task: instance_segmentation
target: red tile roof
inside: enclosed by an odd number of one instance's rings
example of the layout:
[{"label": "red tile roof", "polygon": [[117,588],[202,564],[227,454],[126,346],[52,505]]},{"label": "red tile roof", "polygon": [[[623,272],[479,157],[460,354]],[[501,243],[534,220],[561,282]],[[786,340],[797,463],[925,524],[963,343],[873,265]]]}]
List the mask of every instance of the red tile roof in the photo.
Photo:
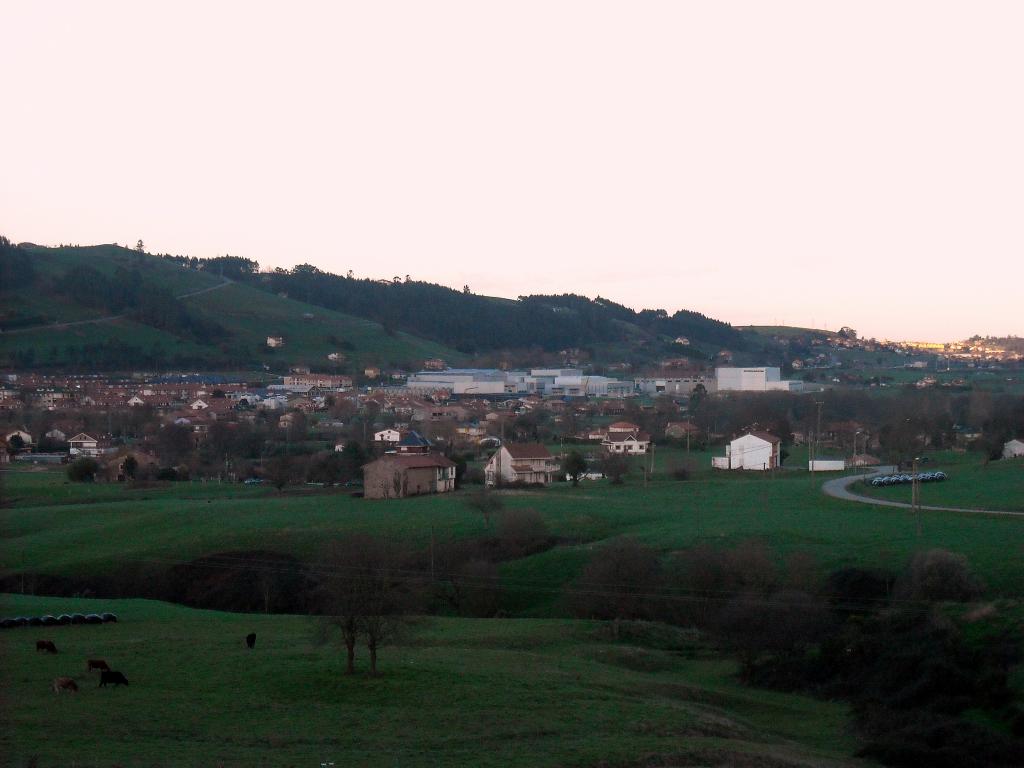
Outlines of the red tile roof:
[{"label": "red tile roof", "polygon": [[381,462],[388,462],[407,469],[431,467],[446,468],[455,467],[454,463],[445,456],[434,453],[426,453],[418,454],[407,453],[403,454],[388,454],[364,466]]},{"label": "red tile roof", "polygon": [[539,443],[508,443],[504,446],[513,459],[549,459],[553,457],[549,450],[543,445]]}]

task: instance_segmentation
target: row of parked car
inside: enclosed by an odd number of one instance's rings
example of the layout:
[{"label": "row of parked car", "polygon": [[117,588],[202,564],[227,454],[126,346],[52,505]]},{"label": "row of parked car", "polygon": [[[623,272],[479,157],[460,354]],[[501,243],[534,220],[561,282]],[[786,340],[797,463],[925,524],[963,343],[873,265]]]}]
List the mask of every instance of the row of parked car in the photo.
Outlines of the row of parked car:
[{"label": "row of parked car", "polygon": [[881,487],[911,483],[915,481],[922,482],[934,482],[947,480],[948,476],[945,472],[941,471],[913,474],[896,474],[874,478],[870,480],[870,484],[874,487]]},{"label": "row of parked car", "polygon": [[47,615],[32,617],[17,617],[0,619],[0,628],[6,629],[27,626],[52,626],[76,624],[99,624],[117,622],[117,617],[114,613],[90,614],[62,614],[58,616]]}]

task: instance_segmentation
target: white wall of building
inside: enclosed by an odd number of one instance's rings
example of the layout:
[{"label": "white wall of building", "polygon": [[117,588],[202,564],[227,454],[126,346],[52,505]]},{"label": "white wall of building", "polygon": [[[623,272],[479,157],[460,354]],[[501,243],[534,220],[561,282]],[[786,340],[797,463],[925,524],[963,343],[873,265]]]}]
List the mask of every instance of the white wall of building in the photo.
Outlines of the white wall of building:
[{"label": "white wall of building", "polygon": [[764,471],[772,468],[773,444],[753,435],[748,434],[734,440],[726,447],[726,457],[713,457],[712,464],[713,468],[728,469],[738,469]]},{"label": "white wall of building", "polygon": [[817,460],[812,460],[808,462],[808,469],[810,472],[833,471],[842,471],[846,469],[846,463],[844,459],[828,460],[819,459]]}]

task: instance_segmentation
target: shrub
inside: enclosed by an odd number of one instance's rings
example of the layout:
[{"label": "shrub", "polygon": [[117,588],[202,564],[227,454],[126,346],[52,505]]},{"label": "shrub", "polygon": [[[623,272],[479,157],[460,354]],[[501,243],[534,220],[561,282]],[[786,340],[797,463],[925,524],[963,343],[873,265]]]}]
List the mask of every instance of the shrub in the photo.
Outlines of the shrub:
[{"label": "shrub", "polygon": [[691,479],[691,472],[690,468],[684,465],[675,465],[669,469],[669,474],[672,479],[680,481],[685,481]]},{"label": "shrub", "polygon": [[70,480],[74,482],[91,482],[95,480],[95,476],[99,468],[98,463],[92,458],[84,457],[78,459],[67,467],[67,475]]},{"label": "shrub", "polygon": [[497,533],[503,559],[514,559],[546,548],[551,540],[550,530],[540,513],[533,509],[511,509],[500,512],[497,521]]},{"label": "shrub", "polygon": [[919,552],[913,558],[907,570],[898,580],[896,588],[897,594],[904,599],[932,601],[967,601],[977,599],[983,592],[982,584],[970,571],[966,557],[941,549],[935,549],[924,552]]}]

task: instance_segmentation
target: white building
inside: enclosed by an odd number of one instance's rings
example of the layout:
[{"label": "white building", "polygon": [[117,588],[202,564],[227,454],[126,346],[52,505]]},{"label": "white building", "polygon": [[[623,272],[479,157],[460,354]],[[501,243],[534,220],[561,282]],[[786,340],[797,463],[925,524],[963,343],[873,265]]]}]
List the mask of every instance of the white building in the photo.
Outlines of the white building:
[{"label": "white building", "polygon": [[635,378],[636,389],[643,394],[652,395],[666,394],[671,395],[690,395],[699,387],[703,387],[706,392],[713,392],[716,388],[716,379],[701,375],[693,375],[689,376],[648,378]]},{"label": "white building", "polygon": [[401,439],[401,433],[395,429],[385,429],[374,433],[374,442],[379,443],[385,446],[392,447],[398,444]]},{"label": "white building", "polygon": [[449,369],[441,371],[421,371],[408,377],[406,387],[409,391],[425,394],[445,389],[455,395],[477,396],[541,394],[545,396],[568,397],[600,396],[623,397],[634,393],[634,383],[608,377],[584,375],[578,369],[534,369],[530,371],[506,371],[495,369]]},{"label": "white building", "polygon": [[103,452],[98,446],[98,440],[84,433],[80,433],[69,439],[70,453],[73,456],[100,456]]},{"label": "white building", "polygon": [[777,468],[780,464],[780,456],[781,442],[778,437],[765,432],[750,432],[732,441],[726,448],[726,455],[722,457],[712,457],[712,466],[717,469],[766,471]]},{"label": "white building", "polygon": [[268,336],[266,340],[266,346],[269,348],[278,348],[283,347],[285,343],[283,337],[279,336]]},{"label": "white building", "polygon": [[780,367],[767,367],[727,368],[716,368],[716,383],[718,392],[731,391],[762,392],[769,391],[787,391],[791,392],[800,391],[803,382],[792,380],[781,380]]},{"label": "white building", "polygon": [[1002,455],[1003,458],[1011,458],[1024,457],[1024,439],[1012,439],[1004,444]]},{"label": "white building", "polygon": [[846,463],[845,459],[817,459],[808,461],[808,471],[812,472],[833,471],[842,471],[846,469]]},{"label": "white building", "polygon": [[488,486],[505,483],[518,483],[547,485],[553,482],[554,477],[559,468],[557,460],[544,445],[537,443],[507,443],[499,448],[485,466],[485,481]]},{"label": "white building", "polygon": [[610,431],[602,441],[602,446],[605,451],[611,454],[636,455],[646,454],[650,449],[650,436],[642,432],[623,433]]}]

